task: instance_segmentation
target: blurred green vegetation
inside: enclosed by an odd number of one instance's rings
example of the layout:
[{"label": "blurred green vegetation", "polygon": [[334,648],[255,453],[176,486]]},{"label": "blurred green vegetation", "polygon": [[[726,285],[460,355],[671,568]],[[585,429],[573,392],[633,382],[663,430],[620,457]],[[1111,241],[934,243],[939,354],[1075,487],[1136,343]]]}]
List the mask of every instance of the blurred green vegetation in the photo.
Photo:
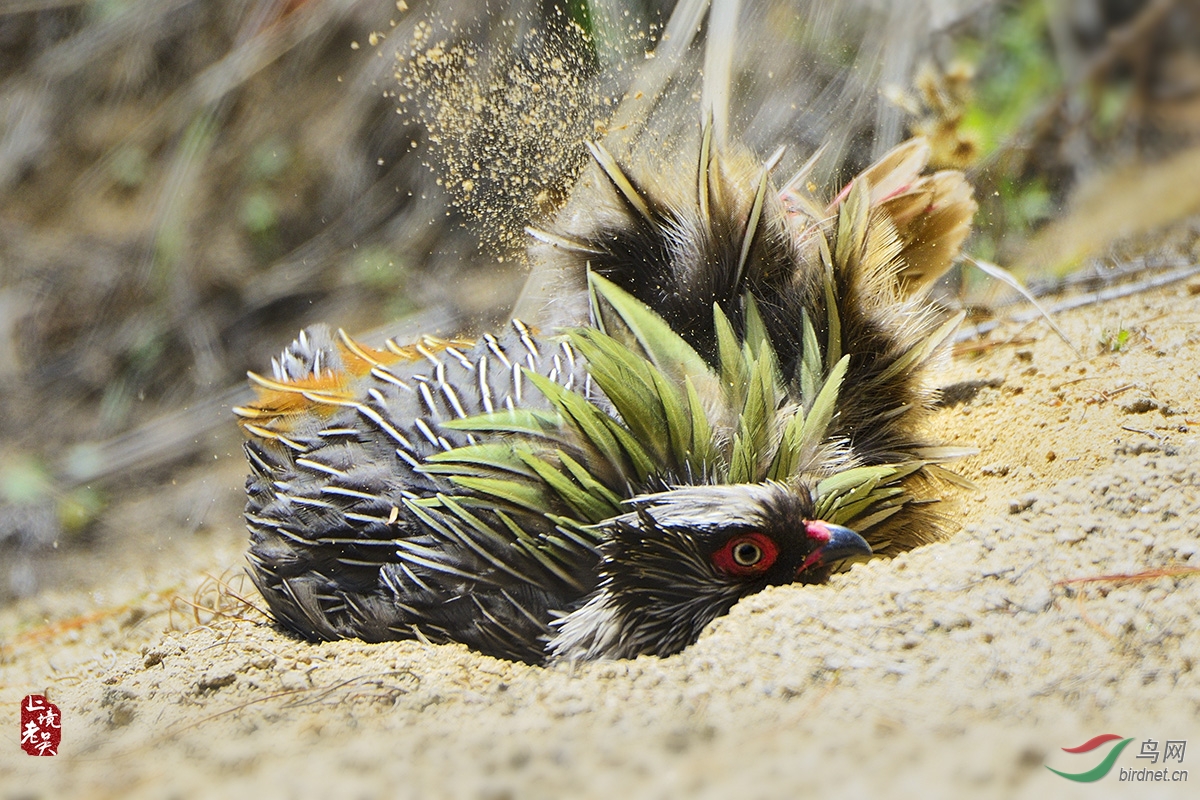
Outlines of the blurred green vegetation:
[{"label": "blurred green vegetation", "polygon": [[1007,260],[1013,242],[1019,242],[1056,210],[1066,188],[1048,186],[1048,178],[1039,172],[1020,168],[1020,157],[1010,153],[1014,143],[1023,139],[1024,130],[1041,109],[1046,109],[1063,87],[1063,78],[1051,49],[1048,26],[1048,4],[1039,0],[1026,0],[1005,7],[992,33],[986,40],[973,37],[962,40],[959,56],[979,66],[973,93],[962,114],[962,134],[977,144],[979,169],[972,177],[976,180],[981,219],[987,220],[972,241],[972,250],[977,256],[992,261]]}]

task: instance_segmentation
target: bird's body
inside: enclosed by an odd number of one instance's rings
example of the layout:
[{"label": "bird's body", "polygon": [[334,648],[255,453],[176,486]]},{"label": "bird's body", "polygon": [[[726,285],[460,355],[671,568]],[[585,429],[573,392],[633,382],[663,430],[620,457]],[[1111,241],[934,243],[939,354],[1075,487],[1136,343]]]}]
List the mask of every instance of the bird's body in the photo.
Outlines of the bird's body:
[{"label": "bird's body", "polygon": [[251,572],[278,622],[308,638],[424,639],[462,642],[485,653],[532,662],[677,653],[740,598],[774,584],[820,582],[844,558],[900,551],[938,535],[921,486],[950,450],[930,447],[920,431],[932,397],[924,374],[958,319],[940,320],[923,293],[956,256],[974,210],[969,188],[957,172],[923,176],[928,149],[919,140],[900,146],[829,201],[819,201],[796,180],[773,190],[768,169],[704,125],[683,158],[630,168],[593,143],[593,165],[555,221],[531,232],[540,243],[531,253],[543,286],[553,286],[568,326],[539,334],[517,321],[503,337],[372,350],[320,328],[308,331],[284,353],[254,403],[240,410],[252,472],[248,481]]},{"label": "bird's body", "polygon": [[[515,325],[509,334],[468,345],[426,341],[407,350],[375,352],[321,328],[307,330],[277,363],[276,378],[284,388],[272,396],[277,405],[260,404],[242,424],[255,437],[246,447],[254,473],[248,481],[247,519],[254,534],[251,552],[254,574],[279,621],[310,639],[359,638],[376,641],[412,636],[409,620],[421,620],[420,633],[433,641],[462,641],[484,652],[525,660],[539,660],[528,644],[545,633],[549,609],[595,584],[595,542],[568,540],[547,549],[554,559],[546,564],[526,547],[489,555],[486,541],[477,549],[445,537],[421,520],[420,500],[455,490],[451,482],[422,468],[430,456],[470,444],[472,437],[439,424],[475,413],[509,408],[544,409],[549,405],[521,371],[526,367],[568,388],[583,388],[589,379],[569,343],[544,340]],[[510,508],[536,548],[555,529],[543,515]],[[302,406],[298,414],[286,405],[289,398]]]}]

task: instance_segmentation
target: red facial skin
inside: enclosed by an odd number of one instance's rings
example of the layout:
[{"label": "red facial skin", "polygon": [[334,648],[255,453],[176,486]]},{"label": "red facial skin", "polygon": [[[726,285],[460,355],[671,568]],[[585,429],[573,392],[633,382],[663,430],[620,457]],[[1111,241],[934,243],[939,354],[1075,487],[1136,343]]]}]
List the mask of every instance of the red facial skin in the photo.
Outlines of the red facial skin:
[{"label": "red facial skin", "polygon": [[832,536],[825,524],[819,521],[811,521],[806,524],[806,530],[809,537],[817,546],[797,571],[797,577],[810,567],[822,565],[822,547],[829,542]]},{"label": "red facial skin", "polygon": [[[739,577],[747,577],[761,574],[769,569],[775,562],[779,553],[779,548],[771,538],[761,533],[751,532],[733,537],[719,550],[712,555],[712,563],[717,569],[726,574]],[[758,556],[754,563],[741,563],[748,561],[747,556],[754,552],[751,548],[757,548]],[[739,554],[743,558],[739,562]]]},{"label": "red facial skin", "polygon": [[[779,556],[780,548],[771,537],[756,531],[735,535],[711,556],[711,562],[716,569],[726,575],[742,578],[752,578],[763,574],[772,568]],[[822,567],[851,555],[870,555],[870,546],[854,532],[840,526],[832,526],[828,523],[818,520],[805,522],[805,531],[812,545],[811,551],[794,575],[798,581],[805,572]]]}]

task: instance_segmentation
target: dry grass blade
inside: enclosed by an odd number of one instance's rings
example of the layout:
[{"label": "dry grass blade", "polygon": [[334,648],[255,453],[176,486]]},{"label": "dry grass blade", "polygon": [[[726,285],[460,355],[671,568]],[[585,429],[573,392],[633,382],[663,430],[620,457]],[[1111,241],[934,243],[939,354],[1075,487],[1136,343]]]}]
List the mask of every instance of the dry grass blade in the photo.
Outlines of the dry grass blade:
[{"label": "dry grass blade", "polygon": [[[229,569],[220,576],[207,575],[195,590],[191,600],[178,595],[173,597],[170,606],[171,616],[170,629],[175,630],[185,630],[192,627],[209,626],[221,622],[247,623],[254,625],[268,624],[271,619],[269,613],[248,597],[247,587],[254,591],[244,570],[239,567]],[[186,616],[190,612],[194,625],[180,627],[175,624],[174,613],[179,610]]]}]

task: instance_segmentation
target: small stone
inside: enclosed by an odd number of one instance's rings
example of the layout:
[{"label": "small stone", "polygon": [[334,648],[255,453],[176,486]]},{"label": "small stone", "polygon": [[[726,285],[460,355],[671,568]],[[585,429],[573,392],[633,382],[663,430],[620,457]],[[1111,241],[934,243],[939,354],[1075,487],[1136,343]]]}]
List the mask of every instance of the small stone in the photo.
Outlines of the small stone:
[{"label": "small stone", "polygon": [[280,674],[280,682],[285,690],[294,691],[304,690],[309,688],[309,682],[306,674],[298,670],[286,670]]},{"label": "small stone", "polygon": [[1154,399],[1146,397],[1142,397],[1134,400],[1131,402],[1120,406],[1121,411],[1126,414],[1140,414],[1155,410],[1160,408],[1160,404]]},{"label": "small stone", "polygon": [[962,610],[955,608],[950,608],[935,613],[932,618],[934,625],[939,628],[946,630],[952,630],[962,628],[969,628],[971,625],[971,620]]},{"label": "small stone", "polygon": [[234,672],[214,671],[204,675],[198,682],[198,692],[204,692],[211,691],[231,685],[236,681],[236,675]]},{"label": "small stone", "polygon": [[1035,504],[1037,498],[1031,497],[1011,500],[1009,504],[1009,514],[1018,514],[1028,510]]},{"label": "small stone", "polygon": [[1062,544],[1072,544],[1082,541],[1087,538],[1087,532],[1081,528],[1064,528],[1058,530],[1054,535],[1055,542]]},{"label": "small stone", "polygon": [[1053,603],[1054,597],[1049,588],[1043,586],[1031,589],[1024,597],[1014,597],[1010,598],[1014,605],[1029,613],[1040,613],[1046,611]]},{"label": "small stone", "polygon": [[126,726],[131,723],[136,715],[134,707],[128,703],[119,703],[113,707],[110,713],[108,721],[108,725],[113,728]]}]

